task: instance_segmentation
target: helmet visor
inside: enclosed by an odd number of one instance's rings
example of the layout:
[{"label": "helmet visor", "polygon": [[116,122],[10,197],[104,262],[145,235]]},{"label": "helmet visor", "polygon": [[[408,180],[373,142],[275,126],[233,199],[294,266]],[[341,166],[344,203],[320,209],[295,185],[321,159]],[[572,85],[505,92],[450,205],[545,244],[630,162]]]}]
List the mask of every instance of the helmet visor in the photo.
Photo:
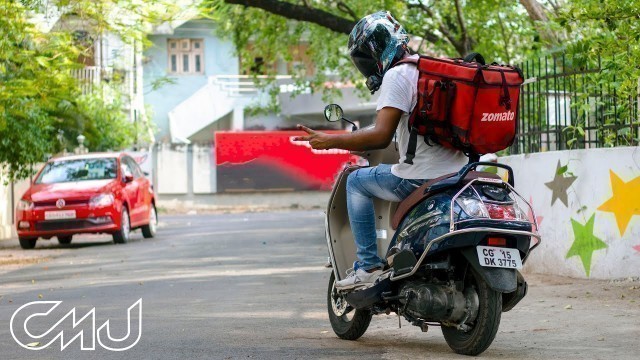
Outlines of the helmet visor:
[{"label": "helmet visor", "polygon": [[351,59],[354,64],[361,74],[367,77],[374,75],[379,73],[378,62],[370,55],[356,49],[351,54]]}]

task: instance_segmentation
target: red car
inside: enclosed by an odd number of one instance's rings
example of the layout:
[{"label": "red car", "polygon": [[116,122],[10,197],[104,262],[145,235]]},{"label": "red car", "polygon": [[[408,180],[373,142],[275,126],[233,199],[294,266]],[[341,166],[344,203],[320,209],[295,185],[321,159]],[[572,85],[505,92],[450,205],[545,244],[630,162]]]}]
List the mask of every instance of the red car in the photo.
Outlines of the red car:
[{"label": "red car", "polygon": [[111,233],[115,243],[127,243],[131,229],[141,228],[144,238],[154,237],[157,224],[157,216],[153,188],[136,162],[128,155],[123,153],[90,154],[57,158],[47,162],[37,175],[34,182],[18,203],[16,215],[16,225],[21,247],[26,250],[34,248],[38,238],[49,239],[55,235],[60,244],[70,244],[73,234],[88,233]]}]

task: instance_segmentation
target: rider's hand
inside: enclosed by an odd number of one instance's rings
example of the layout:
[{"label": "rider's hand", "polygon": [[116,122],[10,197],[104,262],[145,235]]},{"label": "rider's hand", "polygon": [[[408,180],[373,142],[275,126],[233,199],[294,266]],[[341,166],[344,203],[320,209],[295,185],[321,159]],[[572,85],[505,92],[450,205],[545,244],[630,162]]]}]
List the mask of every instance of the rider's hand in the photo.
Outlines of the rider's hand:
[{"label": "rider's hand", "polygon": [[294,138],[295,141],[308,141],[312,148],[319,150],[331,149],[332,147],[330,143],[331,141],[331,135],[321,132],[315,131],[309,128],[302,125],[298,125],[297,128],[304,131],[309,135],[305,136],[299,136]]}]

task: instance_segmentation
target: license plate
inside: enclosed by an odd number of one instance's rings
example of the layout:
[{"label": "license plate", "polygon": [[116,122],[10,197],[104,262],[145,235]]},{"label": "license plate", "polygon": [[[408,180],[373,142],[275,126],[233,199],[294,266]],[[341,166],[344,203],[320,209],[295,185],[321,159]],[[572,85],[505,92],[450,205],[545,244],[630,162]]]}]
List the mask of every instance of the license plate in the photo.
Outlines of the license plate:
[{"label": "license plate", "polygon": [[74,210],[64,210],[60,211],[46,211],[45,214],[45,220],[56,220],[71,219],[75,219],[76,217],[76,211]]},{"label": "license plate", "polygon": [[481,266],[490,267],[507,268],[522,269],[522,263],[518,249],[510,248],[493,247],[485,246],[477,246],[477,252],[479,261]]}]

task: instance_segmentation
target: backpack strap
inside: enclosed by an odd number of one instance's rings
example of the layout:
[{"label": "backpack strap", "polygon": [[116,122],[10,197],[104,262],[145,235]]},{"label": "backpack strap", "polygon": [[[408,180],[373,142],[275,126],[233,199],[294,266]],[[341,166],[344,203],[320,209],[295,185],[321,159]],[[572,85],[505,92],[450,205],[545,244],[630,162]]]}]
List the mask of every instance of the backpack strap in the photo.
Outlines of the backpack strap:
[{"label": "backpack strap", "polygon": [[[414,124],[414,126],[409,125],[409,129],[410,133],[409,140],[406,151],[404,163],[412,165],[416,150],[417,146],[417,140],[418,130],[415,126],[415,118],[417,111],[414,109],[412,112],[408,121],[408,124]],[[419,59],[417,59],[407,56],[394,64],[393,66],[404,64],[412,64],[418,67]]]},{"label": "backpack strap", "polygon": [[413,64],[417,66],[420,58],[416,59],[408,56],[398,61],[393,65],[394,67],[398,65],[405,64]]},{"label": "backpack strap", "polygon": [[408,164],[413,165],[413,159],[415,156],[415,154],[417,146],[417,141],[418,129],[414,126],[412,126],[410,130],[409,143],[408,141],[407,149],[405,153],[405,158],[404,163]]}]

